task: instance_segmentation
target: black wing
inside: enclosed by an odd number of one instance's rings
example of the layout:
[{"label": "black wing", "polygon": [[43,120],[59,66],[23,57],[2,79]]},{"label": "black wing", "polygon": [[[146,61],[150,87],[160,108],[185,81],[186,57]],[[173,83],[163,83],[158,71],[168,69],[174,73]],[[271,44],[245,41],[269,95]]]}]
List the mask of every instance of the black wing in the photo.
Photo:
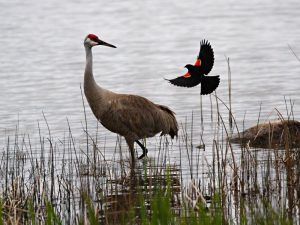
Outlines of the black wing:
[{"label": "black wing", "polygon": [[203,76],[201,82],[201,95],[211,94],[218,86],[220,82],[220,80],[219,75],[215,76]]},{"label": "black wing", "polygon": [[213,66],[214,62],[214,53],[212,48],[210,44],[207,40],[202,40],[200,43],[200,49],[198,57],[199,60],[200,58],[201,65],[200,63],[201,72],[206,75],[210,72]]},{"label": "black wing", "polygon": [[200,76],[195,78],[195,77],[192,76],[188,77],[187,77],[182,76],[178,77],[174,79],[168,80],[171,84],[182,87],[193,87],[197,85],[201,82]]}]

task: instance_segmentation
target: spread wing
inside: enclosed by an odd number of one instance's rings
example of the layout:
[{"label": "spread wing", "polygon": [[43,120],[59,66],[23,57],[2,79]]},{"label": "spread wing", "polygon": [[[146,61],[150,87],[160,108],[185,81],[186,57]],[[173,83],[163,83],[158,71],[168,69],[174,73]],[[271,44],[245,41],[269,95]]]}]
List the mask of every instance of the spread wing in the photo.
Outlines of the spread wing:
[{"label": "spread wing", "polygon": [[182,87],[193,87],[197,85],[201,82],[201,80],[200,76],[198,77],[193,76],[189,76],[183,75],[184,76],[180,76],[174,79],[168,80],[171,84]]},{"label": "spread wing", "polygon": [[200,49],[199,54],[197,58],[197,61],[200,60],[200,67],[203,74],[207,75],[211,70],[213,66],[214,62],[214,53],[212,48],[210,44],[207,40],[202,40],[200,43]]}]

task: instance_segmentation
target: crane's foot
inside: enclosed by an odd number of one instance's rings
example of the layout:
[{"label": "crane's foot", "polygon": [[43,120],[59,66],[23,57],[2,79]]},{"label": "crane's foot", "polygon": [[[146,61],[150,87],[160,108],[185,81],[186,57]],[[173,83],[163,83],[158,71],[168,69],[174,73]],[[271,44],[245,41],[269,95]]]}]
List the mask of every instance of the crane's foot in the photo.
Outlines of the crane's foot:
[{"label": "crane's foot", "polygon": [[140,146],[143,151],[143,154],[139,157],[137,158],[140,159],[141,159],[145,157],[146,156],[147,156],[148,151],[144,145],[140,142],[137,140],[136,139],[136,143]]},{"label": "crane's foot", "polygon": [[140,159],[141,159],[145,157],[146,156],[147,156],[148,151],[145,147],[143,150],[143,154],[137,158]]}]

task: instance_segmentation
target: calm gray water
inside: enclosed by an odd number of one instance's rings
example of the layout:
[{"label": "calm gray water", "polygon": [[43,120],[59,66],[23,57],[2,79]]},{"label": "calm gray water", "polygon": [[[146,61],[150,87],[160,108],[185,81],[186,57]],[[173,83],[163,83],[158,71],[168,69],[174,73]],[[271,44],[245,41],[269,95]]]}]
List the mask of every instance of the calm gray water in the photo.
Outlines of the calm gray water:
[{"label": "calm gray water", "polygon": [[[211,42],[215,52],[215,63],[211,75],[221,74],[221,83],[217,91],[218,97],[228,104],[227,63],[224,56],[229,57],[232,73],[232,105],[234,114],[238,121],[246,120],[246,127],[255,124],[257,120],[260,106],[262,106],[261,119],[276,118],[275,108],[286,114],[284,98],[294,101],[293,111],[296,119],[300,119],[300,63],[289,49],[288,44],[300,56],[300,0],[230,1],[207,0],[201,1],[182,1],[178,0],[166,1],[157,0],[147,1],[91,1],[51,0],[42,2],[37,0],[26,1],[11,0],[0,2],[0,113],[1,148],[3,150],[5,135],[13,133],[18,122],[22,132],[31,134],[37,133],[38,121],[44,128],[43,111],[47,119],[53,136],[60,137],[68,130],[67,119],[69,120],[73,134],[79,142],[84,136],[83,129],[84,117],[80,90],[85,62],[85,54],[83,46],[83,38],[89,33],[95,33],[102,39],[117,46],[117,49],[102,47],[94,47],[94,72],[97,82],[106,88],[117,92],[143,95],[155,102],[167,105],[175,111],[180,122],[191,121],[192,111],[194,115],[194,128],[200,127],[200,108],[199,87],[188,89],[172,86],[162,79],[172,78],[185,73],[184,65],[194,62],[199,49],[199,41],[205,38]],[[202,99],[205,123],[210,124],[210,97],[205,95]],[[90,130],[96,129],[96,121],[88,107],[87,117]],[[100,134],[114,145],[116,136],[100,128]],[[226,107],[220,106],[221,112],[227,117]],[[204,138],[212,138],[208,133],[204,133]],[[199,143],[196,138],[195,144]]]}]

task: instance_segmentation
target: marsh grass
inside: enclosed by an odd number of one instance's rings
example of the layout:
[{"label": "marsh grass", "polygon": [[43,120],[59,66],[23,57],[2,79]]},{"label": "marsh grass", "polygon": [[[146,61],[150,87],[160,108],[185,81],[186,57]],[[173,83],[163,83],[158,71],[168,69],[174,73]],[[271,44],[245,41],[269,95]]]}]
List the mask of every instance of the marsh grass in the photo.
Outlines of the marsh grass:
[{"label": "marsh grass", "polygon": [[[83,128],[85,145],[79,145],[74,137],[69,122],[64,136],[55,139],[45,116],[43,122],[45,129],[38,123],[38,137],[32,140],[30,135],[22,134],[16,125],[15,135],[5,137],[5,141],[1,144],[0,167],[0,224],[141,224],[145,225],[164,224],[190,224],[195,225],[216,224],[300,224],[300,151],[289,144],[289,128],[284,128],[283,136],[286,141],[283,149],[265,149],[251,148],[247,145],[233,145],[228,141],[234,131],[240,134],[238,124],[232,113],[231,80],[230,64],[228,58],[229,84],[229,101],[228,105],[215,94],[210,96],[211,112],[212,144],[203,139],[204,124],[202,114],[200,120],[200,128],[194,125],[194,113],[192,113],[190,125],[186,120],[181,126],[177,145],[173,145],[168,138],[160,137],[157,142],[155,159],[150,157],[137,163],[134,174],[131,170],[126,148],[122,147],[122,139],[118,136],[114,148],[107,149],[98,135],[98,125],[95,133],[89,130],[86,119]],[[285,100],[287,114],[286,118],[276,109],[278,118],[294,119],[293,109],[294,102]],[[179,160],[175,163],[170,158],[173,148],[179,149]],[[199,145],[195,144],[195,129],[200,129]],[[227,110],[224,118],[220,111],[221,106]],[[106,155],[107,151],[114,152],[112,158]],[[200,111],[202,111],[202,101],[200,96]],[[261,121],[259,112],[257,124]]]},{"label": "marsh grass", "polygon": [[[89,139],[88,144],[89,154],[77,146],[70,127],[63,140],[56,143],[47,124],[48,135],[44,137],[39,129],[39,146],[32,147],[30,136],[20,135],[18,130],[14,137],[8,137],[0,161],[1,190],[0,195],[0,224],[234,224],[299,224],[300,194],[299,176],[300,166],[300,158],[299,149],[291,149],[287,141],[285,149],[250,149],[248,145],[234,146],[226,140],[231,134],[229,126],[218,113],[218,122],[211,147],[212,156],[211,160],[206,159],[203,149],[197,149],[193,144],[193,128],[183,127],[180,142],[181,157],[186,154],[189,174],[182,173],[182,163],[170,165],[168,157],[171,146],[167,138],[162,137],[158,143],[157,157],[138,162],[134,177],[131,176],[129,162],[125,156],[121,156],[119,161],[108,161],[93,136],[84,130]],[[119,137],[116,142],[115,151],[121,153],[127,151],[122,149]],[[287,129],[284,134],[289,141]],[[233,117],[233,125],[237,126]]]}]

